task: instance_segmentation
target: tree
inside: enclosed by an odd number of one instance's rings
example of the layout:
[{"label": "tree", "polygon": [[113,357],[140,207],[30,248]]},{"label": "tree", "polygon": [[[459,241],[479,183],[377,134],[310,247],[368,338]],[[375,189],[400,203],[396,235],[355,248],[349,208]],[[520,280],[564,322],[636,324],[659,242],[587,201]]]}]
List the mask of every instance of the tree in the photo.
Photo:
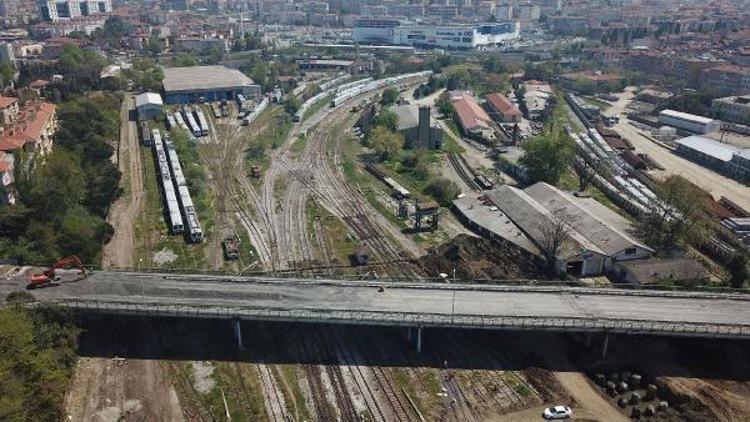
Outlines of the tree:
[{"label": "tree", "polygon": [[459,186],[451,180],[443,177],[435,177],[426,185],[425,192],[430,195],[442,206],[450,206],[452,201],[459,195],[461,191]]},{"label": "tree", "polygon": [[436,101],[435,104],[436,109],[445,117],[452,117],[454,112],[453,104],[451,103],[449,94],[447,92],[443,92]]},{"label": "tree", "polygon": [[13,80],[15,76],[16,70],[10,62],[5,61],[0,63],[0,83],[2,84],[2,88],[8,86]]},{"label": "tree", "polygon": [[730,286],[734,288],[742,288],[747,280],[750,280],[750,272],[748,269],[748,261],[750,257],[748,256],[747,252],[737,250],[732,256],[728,263],[726,264],[726,268],[729,273],[729,276],[727,281]]},{"label": "tree", "polygon": [[298,111],[301,106],[301,101],[292,95],[288,95],[284,101],[284,107],[287,113],[294,115]]},{"label": "tree", "polygon": [[579,192],[584,192],[595,177],[598,172],[601,171],[601,166],[598,160],[587,157],[583,157],[575,162],[574,169],[578,177],[579,183]]},{"label": "tree", "polygon": [[178,53],[173,59],[171,64],[175,67],[186,67],[195,66],[199,65],[198,59],[193,55],[189,53]]},{"label": "tree", "polygon": [[533,138],[522,144],[523,154],[518,162],[527,168],[532,179],[539,181],[543,181],[552,184],[556,184],[572,162],[575,155],[574,144],[571,138],[564,133],[561,129],[555,130],[548,129],[543,133]]},{"label": "tree", "polygon": [[370,142],[380,160],[384,161],[393,159],[397,157],[402,148],[404,143],[403,135],[392,132],[385,126],[376,126],[373,130],[370,136]]},{"label": "tree", "polygon": [[388,106],[395,104],[396,101],[399,95],[399,91],[395,88],[389,88],[383,91],[381,100],[381,104]]},{"label": "tree", "polygon": [[384,110],[379,113],[374,122],[374,126],[382,126],[386,128],[392,132],[396,132],[398,125],[398,117],[394,111],[390,110]]},{"label": "tree", "polygon": [[669,251],[693,241],[700,239],[705,232],[709,197],[706,193],[683,177],[674,175],[655,186],[654,192],[660,201],[654,201],[647,214],[639,220],[639,230],[647,243],[662,250]]},{"label": "tree", "polygon": [[557,256],[564,243],[569,239],[570,235],[569,216],[563,211],[559,211],[554,213],[543,221],[538,228],[540,232],[539,242],[539,246],[544,256],[550,271],[554,271],[555,265],[557,261]]}]

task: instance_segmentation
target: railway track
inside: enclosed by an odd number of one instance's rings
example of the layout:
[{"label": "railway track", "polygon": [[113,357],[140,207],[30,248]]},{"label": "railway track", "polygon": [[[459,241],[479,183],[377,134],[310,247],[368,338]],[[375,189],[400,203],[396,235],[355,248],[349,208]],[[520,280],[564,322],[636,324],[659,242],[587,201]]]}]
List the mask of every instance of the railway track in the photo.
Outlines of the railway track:
[{"label": "railway track", "polygon": [[447,155],[451,165],[459,176],[469,188],[475,191],[479,192],[482,190],[480,186],[475,181],[473,176],[467,171],[467,167],[465,162],[462,157],[458,154],[450,151]]},{"label": "railway track", "polygon": [[286,422],[290,419],[288,415],[287,409],[284,397],[281,392],[272,370],[264,363],[257,363],[256,368],[258,372],[263,391],[264,401],[269,418],[273,422]]}]

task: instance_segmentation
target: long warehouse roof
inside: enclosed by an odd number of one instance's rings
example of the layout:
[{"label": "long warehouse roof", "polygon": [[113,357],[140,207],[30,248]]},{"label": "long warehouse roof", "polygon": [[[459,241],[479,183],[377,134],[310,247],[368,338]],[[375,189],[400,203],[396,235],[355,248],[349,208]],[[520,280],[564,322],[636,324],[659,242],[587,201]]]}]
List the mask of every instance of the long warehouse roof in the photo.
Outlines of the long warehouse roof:
[{"label": "long warehouse roof", "polygon": [[709,124],[717,120],[697,115],[682,112],[668,109],[666,109],[662,111],[661,110],[660,115],[666,116],[696,123],[703,124]]},{"label": "long warehouse roof", "polygon": [[676,141],[677,144],[712,157],[725,162],[728,162],[732,160],[733,155],[739,153],[741,150],[730,145],[724,144],[709,138],[698,136],[690,136]]},{"label": "long warehouse roof", "polygon": [[192,67],[165,68],[163,84],[165,92],[223,89],[228,89],[254,85],[253,81],[238,70],[232,69],[222,66],[190,66]]}]

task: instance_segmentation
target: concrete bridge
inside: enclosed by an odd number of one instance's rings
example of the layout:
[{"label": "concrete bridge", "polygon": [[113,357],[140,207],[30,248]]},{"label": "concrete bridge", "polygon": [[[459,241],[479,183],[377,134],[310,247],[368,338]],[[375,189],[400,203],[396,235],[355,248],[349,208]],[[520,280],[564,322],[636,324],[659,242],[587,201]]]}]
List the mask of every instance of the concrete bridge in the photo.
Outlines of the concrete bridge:
[{"label": "concrete bridge", "polygon": [[[422,328],[437,327],[642,334],[695,337],[750,339],[750,295],[695,292],[678,292],[560,287],[522,287],[452,284],[295,279],[97,271],[84,280],[30,291],[40,302],[57,304],[80,311],[91,313],[229,319],[237,322],[245,320],[401,326],[417,329],[416,343],[420,348]],[[12,291],[22,289],[26,283],[22,277],[0,281],[0,299]]]}]

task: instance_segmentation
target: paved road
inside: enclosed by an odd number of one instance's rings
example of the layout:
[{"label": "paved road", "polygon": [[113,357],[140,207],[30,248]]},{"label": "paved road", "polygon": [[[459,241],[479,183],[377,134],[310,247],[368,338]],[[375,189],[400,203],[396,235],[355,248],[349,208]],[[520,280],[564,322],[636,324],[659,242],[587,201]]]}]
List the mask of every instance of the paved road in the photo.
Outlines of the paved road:
[{"label": "paved road", "polygon": [[[415,284],[390,284],[380,293],[379,283],[269,279],[244,279],[232,277],[126,273],[101,271],[93,274],[85,280],[32,291],[38,299],[75,306],[78,300],[109,307],[129,305],[152,309],[170,309],[172,314],[226,312],[223,316],[268,317],[268,312],[279,312],[276,319],[331,320],[358,319],[383,324],[403,325],[422,321],[426,325],[491,326],[513,326],[541,321],[546,328],[562,323],[582,328],[583,324],[599,322],[618,325],[626,321],[659,321],[664,327],[634,328],[629,331],[672,330],[676,324],[696,324],[735,325],[741,336],[750,337],[750,298],[734,295],[702,295],[694,293],[653,293],[607,289],[596,290],[552,287],[492,287]],[[4,297],[11,289],[22,287],[24,281],[20,278],[0,282],[0,297]]]}]

